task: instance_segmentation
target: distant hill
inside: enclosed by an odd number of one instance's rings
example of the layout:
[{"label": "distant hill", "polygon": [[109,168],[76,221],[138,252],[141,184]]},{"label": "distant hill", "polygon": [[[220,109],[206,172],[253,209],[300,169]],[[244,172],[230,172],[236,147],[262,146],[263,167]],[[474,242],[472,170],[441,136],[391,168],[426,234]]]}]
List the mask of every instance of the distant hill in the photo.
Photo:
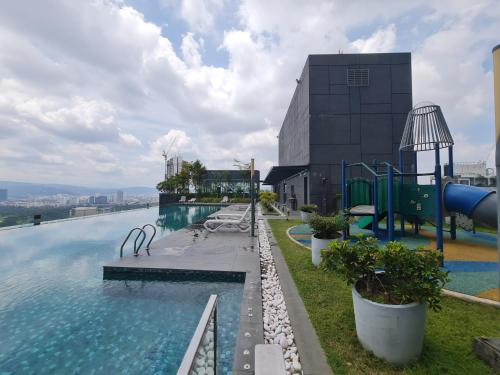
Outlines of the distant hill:
[{"label": "distant hill", "polygon": [[0,181],[0,189],[8,189],[8,199],[17,199],[32,198],[42,196],[47,196],[61,194],[72,195],[76,196],[102,194],[107,195],[115,193],[118,190],[124,191],[125,195],[134,196],[154,196],[158,194],[157,190],[153,187],[132,187],[116,188],[88,187],[58,184],[43,184],[8,181]]}]

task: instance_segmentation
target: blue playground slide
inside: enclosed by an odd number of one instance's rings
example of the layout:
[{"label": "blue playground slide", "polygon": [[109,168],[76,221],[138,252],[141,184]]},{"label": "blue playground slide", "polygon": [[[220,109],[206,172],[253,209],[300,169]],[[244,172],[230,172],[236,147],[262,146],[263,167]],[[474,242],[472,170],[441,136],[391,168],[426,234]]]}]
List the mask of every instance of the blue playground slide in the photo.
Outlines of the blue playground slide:
[{"label": "blue playground slide", "polygon": [[482,223],[495,228],[497,227],[497,202],[496,191],[474,186],[450,183],[446,185],[444,192],[444,204],[446,209],[451,212],[458,212],[468,216],[477,222]]}]

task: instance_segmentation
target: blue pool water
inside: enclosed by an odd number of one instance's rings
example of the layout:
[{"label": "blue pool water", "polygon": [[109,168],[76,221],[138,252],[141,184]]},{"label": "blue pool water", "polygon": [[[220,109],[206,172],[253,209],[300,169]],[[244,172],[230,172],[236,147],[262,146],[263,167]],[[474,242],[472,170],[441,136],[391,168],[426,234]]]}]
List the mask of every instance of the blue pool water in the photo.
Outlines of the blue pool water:
[{"label": "blue pool water", "polygon": [[218,318],[219,371],[228,375],[231,371],[243,285],[235,282],[102,280],[102,266],[119,256],[119,245],[130,228],[152,222],[158,226],[158,235],[163,236],[199,220],[216,211],[217,207],[201,206],[173,206],[161,209],[140,210],[0,231],[0,374],[175,374],[210,294],[220,295]]}]

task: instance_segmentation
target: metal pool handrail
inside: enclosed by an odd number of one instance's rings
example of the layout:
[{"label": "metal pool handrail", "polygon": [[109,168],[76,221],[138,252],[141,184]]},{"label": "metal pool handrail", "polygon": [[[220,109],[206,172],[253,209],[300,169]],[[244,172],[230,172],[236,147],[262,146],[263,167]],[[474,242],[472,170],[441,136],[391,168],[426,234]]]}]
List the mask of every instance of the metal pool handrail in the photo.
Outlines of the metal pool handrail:
[{"label": "metal pool handrail", "polygon": [[142,228],[142,229],[145,233],[145,228],[148,227],[154,228],[153,229],[153,233],[145,248],[148,255],[150,255],[149,251],[150,245],[154,238],[157,232],[157,231],[155,226],[151,224],[145,224]]},{"label": "metal pool handrail", "polygon": [[[134,255],[137,256],[138,252],[144,241],[146,237],[146,233],[145,232],[142,228],[137,227],[130,230],[127,236],[123,242],[120,249],[120,257],[123,257],[123,249],[128,240],[133,232],[137,230],[139,231],[139,233],[136,237],[134,243]],[[138,248],[137,245],[137,241],[139,237],[142,233],[142,239],[140,242]]]},{"label": "metal pool handrail", "polygon": [[207,327],[213,319],[213,356],[212,360],[213,360],[214,373],[216,373],[217,349],[217,343],[216,339],[217,335],[217,322],[216,317],[218,296],[214,294],[210,296],[207,304],[192,338],[177,372],[177,375],[189,375],[194,374],[194,370],[195,362],[199,348],[203,344],[203,340],[207,332]]}]

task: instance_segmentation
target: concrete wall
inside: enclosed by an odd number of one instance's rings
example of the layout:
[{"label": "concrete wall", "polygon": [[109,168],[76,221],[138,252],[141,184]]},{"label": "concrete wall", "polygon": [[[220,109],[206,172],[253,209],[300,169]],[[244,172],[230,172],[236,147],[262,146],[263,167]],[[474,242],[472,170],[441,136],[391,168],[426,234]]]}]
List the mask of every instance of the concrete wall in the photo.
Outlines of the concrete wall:
[{"label": "concrete wall", "polygon": [[[350,163],[362,161],[372,163],[374,159],[398,165],[398,150],[407,115],[412,107],[411,54],[407,53],[381,54],[310,55],[308,59],[309,65],[310,95],[310,192],[311,202],[320,206],[327,204],[325,209],[329,212],[337,208],[334,203],[336,196],[340,192],[341,172],[340,164],[342,159]],[[347,86],[347,69],[369,69],[369,86]],[[411,154],[407,154],[404,167],[409,170],[411,163]],[[368,175],[359,171],[353,171],[353,176]],[[326,177],[326,185],[321,183]]]},{"label": "concrete wall", "polygon": [[279,135],[279,166],[306,165],[309,163],[309,69],[307,61],[300,77],[300,81],[297,85],[292,99],[284,120]]}]

